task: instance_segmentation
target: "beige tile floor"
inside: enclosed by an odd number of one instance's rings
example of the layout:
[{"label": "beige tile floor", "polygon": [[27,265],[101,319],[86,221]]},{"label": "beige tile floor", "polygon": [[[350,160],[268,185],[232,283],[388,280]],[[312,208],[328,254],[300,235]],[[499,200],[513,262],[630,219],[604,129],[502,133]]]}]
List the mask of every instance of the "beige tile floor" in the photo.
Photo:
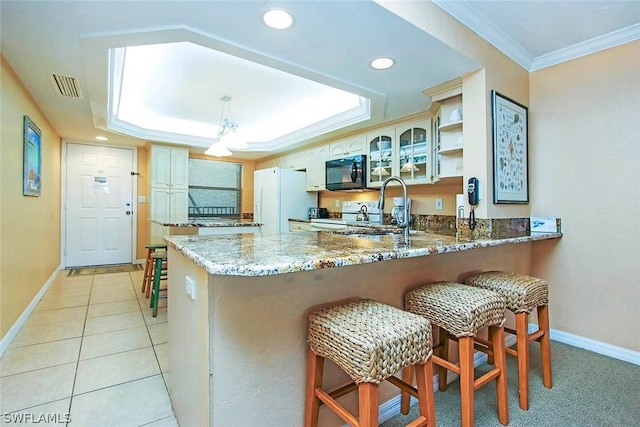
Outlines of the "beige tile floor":
[{"label": "beige tile floor", "polygon": [[[126,426],[177,426],[166,387],[167,363],[167,321],[166,300],[161,300],[157,318],[152,317],[147,298],[140,292],[143,272],[103,274],[89,276],[67,277],[68,271],[62,271],[18,334],[0,361],[0,425],[51,425],[41,420],[48,419],[50,423],[75,427]],[[27,423],[14,422],[21,418]]]}]

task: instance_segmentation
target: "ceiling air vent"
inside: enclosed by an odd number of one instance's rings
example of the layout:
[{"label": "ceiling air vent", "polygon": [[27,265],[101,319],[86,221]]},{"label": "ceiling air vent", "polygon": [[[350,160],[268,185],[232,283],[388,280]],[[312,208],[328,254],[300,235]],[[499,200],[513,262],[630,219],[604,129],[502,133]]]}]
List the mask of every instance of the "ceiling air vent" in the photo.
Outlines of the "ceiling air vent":
[{"label": "ceiling air vent", "polygon": [[78,81],[76,78],[53,74],[49,74],[49,78],[56,92],[63,96],[72,98],[81,99],[82,97],[82,92]]}]

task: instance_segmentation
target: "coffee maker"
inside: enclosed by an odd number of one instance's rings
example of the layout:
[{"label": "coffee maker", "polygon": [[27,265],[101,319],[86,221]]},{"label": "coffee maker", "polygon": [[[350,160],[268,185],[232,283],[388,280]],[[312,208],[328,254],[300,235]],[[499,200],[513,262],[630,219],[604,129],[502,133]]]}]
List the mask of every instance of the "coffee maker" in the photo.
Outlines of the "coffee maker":
[{"label": "coffee maker", "polygon": [[[404,208],[403,197],[394,197],[393,202],[394,206],[392,210],[392,216],[391,223],[395,225],[399,222],[403,222],[404,218]],[[411,218],[410,212],[411,208],[411,199],[407,197],[407,212],[409,212],[409,223]]]}]

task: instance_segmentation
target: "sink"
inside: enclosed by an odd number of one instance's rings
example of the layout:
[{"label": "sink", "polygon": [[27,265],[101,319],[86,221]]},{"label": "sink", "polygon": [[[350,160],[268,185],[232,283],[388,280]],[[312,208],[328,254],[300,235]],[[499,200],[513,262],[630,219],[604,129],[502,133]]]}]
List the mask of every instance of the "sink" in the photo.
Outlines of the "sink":
[{"label": "sink", "polygon": [[357,228],[355,229],[350,229],[344,230],[334,231],[334,233],[344,235],[357,237],[360,236],[378,236],[383,235],[402,234],[402,229],[395,229],[373,228]]}]

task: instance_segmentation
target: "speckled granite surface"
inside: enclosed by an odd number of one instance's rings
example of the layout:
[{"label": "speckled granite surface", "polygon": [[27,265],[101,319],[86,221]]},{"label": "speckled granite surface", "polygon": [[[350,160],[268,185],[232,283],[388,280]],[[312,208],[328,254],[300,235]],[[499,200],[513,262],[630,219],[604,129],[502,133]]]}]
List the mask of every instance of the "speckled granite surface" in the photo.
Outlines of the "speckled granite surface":
[{"label": "speckled granite surface", "polygon": [[329,232],[299,232],[286,234],[269,234],[265,233],[210,236],[193,235],[189,236],[173,236],[165,237],[165,242],[211,274],[242,276],[263,276],[360,264],[403,258],[423,256],[538,240],[561,238],[561,233],[548,233],[501,239],[471,240],[436,234],[420,232],[411,235],[410,244],[404,245],[401,235],[345,235]]},{"label": "speckled granite surface", "polygon": [[212,219],[208,220],[204,219],[198,220],[190,220],[186,222],[169,222],[153,221],[163,226],[174,227],[225,227],[260,226],[261,224],[253,222],[252,220],[228,219]]}]

